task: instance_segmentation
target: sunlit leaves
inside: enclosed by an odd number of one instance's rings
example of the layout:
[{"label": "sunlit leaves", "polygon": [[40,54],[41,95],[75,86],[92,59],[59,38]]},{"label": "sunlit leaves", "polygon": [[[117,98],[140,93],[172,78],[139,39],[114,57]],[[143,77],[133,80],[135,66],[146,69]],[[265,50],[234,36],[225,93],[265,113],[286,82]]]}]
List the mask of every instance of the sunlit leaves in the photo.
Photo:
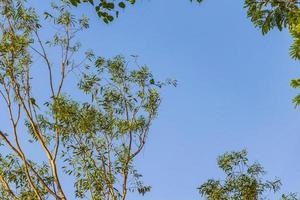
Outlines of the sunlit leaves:
[{"label": "sunlit leaves", "polygon": [[[32,9],[26,9],[22,4],[18,4],[15,6],[9,4],[3,8],[1,13],[7,15],[1,17],[1,25],[4,30],[1,34],[1,40],[0,47],[1,57],[0,68],[3,78],[10,77],[15,79],[22,78],[22,74],[24,70],[24,66],[31,64],[31,59],[27,51],[28,48],[32,41],[31,35],[33,30],[37,27],[39,27],[38,21],[36,15]],[[14,19],[14,29],[10,28],[11,25],[8,24],[6,17],[9,17],[10,19]]]},{"label": "sunlit leaves", "polygon": [[[58,98],[54,98],[52,103],[48,105],[51,115],[57,120],[56,125],[63,134],[62,139],[65,150],[63,154],[65,161],[65,165],[64,169],[66,173],[75,177],[76,196],[83,199],[90,190],[96,199],[109,198],[112,192],[107,192],[113,188],[115,197],[123,196],[123,191],[137,192],[143,195],[150,190],[151,186],[145,186],[141,180],[142,176],[136,170],[134,164],[134,158],[142,149],[145,143],[150,127],[151,123],[156,116],[161,100],[159,90],[164,85],[173,84],[169,81],[164,82],[156,80],[146,66],[136,66],[136,69],[132,70],[128,67],[129,63],[121,56],[117,56],[111,59],[107,59],[100,57],[91,56],[90,61],[94,64],[90,64],[85,68],[85,72],[80,74],[81,78],[78,84],[79,89],[92,100],[82,103],[78,102],[69,97],[63,96]],[[123,190],[118,184],[119,177],[125,176],[129,178],[123,181],[131,183]]]},{"label": "sunlit leaves", "polygon": [[[24,199],[28,200],[35,199],[35,194],[31,189],[26,176],[24,172],[25,168],[20,159],[16,155],[10,154],[5,155],[0,155],[0,174],[7,182],[9,184],[15,186],[16,194],[20,199]],[[28,161],[33,167],[45,181],[49,185],[53,183],[53,180],[51,176],[49,176],[49,169],[46,164],[42,164],[38,165],[30,161]],[[46,200],[49,196],[43,187],[39,182],[35,176],[32,176],[32,181],[36,184],[40,194]],[[1,199],[12,199],[11,197],[3,187],[0,187],[0,195]]]},{"label": "sunlit leaves", "polygon": [[[300,60],[300,16],[299,1],[287,1],[267,0],[263,1],[251,0],[245,0],[245,7],[247,10],[247,14],[255,26],[261,29],[263,35],[267,34],[271,30],[276,28],[280,31],[287,27],[293,39],[293,42],[289,50],[290,57],[296,60]],[[292,100],[296,107],[300,104],[299,103],[300,95],[298,95]],[[293,86],[293,80],[291,84]]]},{"label": "sunlit leaves", "polygon": [[[226,176],[225,180],[217,180],[211,179],[206,182],[199,187],[200,194],[208,200],[230,200],[234,199],[239,200],[260,200],[265,199],[266,195],[270,191],[274,193],[278,192],[280,190],[281,184],[280,180],[276,179],[271,181],[265,180],[263,176],[265,172],[262,166],[258,163],[249,164],[246,150],[241,150],[243,151],[225,153],[218,158],[218,165],[220,169],[225,172]],[[295,194],[291,194],[287,195],[282,195],[282,200],[287,200],[298,199]]]},{"label": "sunlit leaves", "polygon": [[93,75],[83,74],[83,78],[80,82],[79,84],[79,88],[86,93],[90,92],[92,88],[96,85],[98,81],[100,81],[99,77],[98,77],[95,75]]},{"label": "sunlit leaves", "polygon": [[[4,96],[4,101],[8,107],[13,104],[12,112],[17,111],[12,116],[18,118],[16,121],[12,120],[12,131],[8,134],[1,134],[2,142],[17,156],[13,158],[3,157],[4,162],[0,158],[0,172],[10,164],[10,170],[2,173],[4,177],[20,199],[36,199],[40,195],[42,199],[60,199],[63,195],[62,189],[59,189],[59,181],[61,174],[56,161],[63,165],[62,171],[67,175],[73,176],[75,198],[110,199],[118,200],[126,196],[127,192],[135,192],[143,195],[151,189],[141,181],[142,177],[135,168],[135,158],[143,149],[147,139],[152,121],[157,117],[159,106],[161,102],[160,90],[163,86],[175,84],[172,80],[162,81],[156,80],[149,70],[147,66],[137,66],[135,61],[131,63],[121,56],[108,59],[101,57],[96,57],[92,51],[87,51],[79,58],[81,44],[73,40],[78,32],[89,27],[88,19],[85,15],[79,18],[71,12],[70,4],[63,1],[59,4],[52,3],[51,10],[44,13],[44,19],[51,24],[51,33],[45,42],[39,33],[43,27],[39,25],[39,20],[33,10],[24,8],[19,2],[15,4],[12,3],[2,11],[7,14],[1,22],[3,29],[1,37],[0,51],[1,55],[0,70],[1,97]],[[116,10],[125,8],[129,3],[134,5],[135,1],[81,1],[95,4],[104,21],[112,21]],[[30,70],[38,59],[38,66],[45,67],[37,76],[44,81],[43,92],[50,92],[41,98],[34,93],[32,81],[37,75]],[[45,154],[47,162],[43,163],[44,159],[37,158],[35,163],[26,158],[28,152],[26,148],[32,151],[40,147]],[[69,82],[70,87],[74,86],[72,96],[64,86],[65,79],[71,76],[70,80],[79,82]],[[0,185],[0,198],[6,198],[9,192],[2,190]],[[21,147],[18,146],[17,137],[22,132]],[[27,153],[21,155],[23,146]],[[70,2],[76,6],[80,1]],[[12,147],[8,142],[12,138]],[[51,56],[47,53],[51,51]]]},{"label": "sunlit leaves", "polygon": [[268,0],[264,1],[250,0],[245,0],[245,7],[247,11],[248,16],[256,27],[261,28],[263,34],[264,34],[268,33],[271,29],[276,28],[280,30],[288,26],[290,14],[291,10],[296,9],[297,9],[297,5],[296,1],[286,1]]}]

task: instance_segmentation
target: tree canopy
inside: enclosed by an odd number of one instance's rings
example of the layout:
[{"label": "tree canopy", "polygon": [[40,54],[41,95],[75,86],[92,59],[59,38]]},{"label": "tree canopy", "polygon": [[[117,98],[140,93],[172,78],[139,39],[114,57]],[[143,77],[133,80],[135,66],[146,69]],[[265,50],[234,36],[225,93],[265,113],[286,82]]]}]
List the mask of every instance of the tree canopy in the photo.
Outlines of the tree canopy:
[{"label": "tree canopy", "polygon": [[[265,172],[262,166],[258,162],[253,163],[249,163],[246,150],[235,152],[229,152],[222,155],[217,159],[218,166],[225,174],[225,180],[210,179],[198,188],[200,193],[205,199],[210,200],[262,200],[268,198],[269,192],[276,193],[280,190],[281,184],[282,186],[280,179],[270,180],[265,180],[264,176]],[[282,195],[281,198],[283,200],[296,200],[299,198],[293,193],[287,195]]]},{"label": "tree canopy", "polygon": [[[143,183],[142,176],[135,167],[135,158],[140,154],[146,143],[152,121],[156,118],[161,101],[160,90],[163,86],[171,84],[176,85],[176,80],[157,81],[146,66],[137,65],[135,61],[129,62],[123,56],[118,56],[108,59],[96,55],[90,50],[82,54],[80,50],[81,44],[75,40],[78,32],[88,29],[88,19],[84,16],[79,18],[71,13],[69,3],[53,4],[51,9],[44,13],[44,17],[38,16],[32,8],[26,6],[26,2],[21,0],[17,1],[0,0],[0,29],[1,33],[0,54],[0,85],[1,103],[7,108],[8,112],[1,115],[7,118],[12,126],[0,129],[1,150],[0,155],[0,198],[8,200],[44,200],[49,199],[64,200],[72,198],[67,196],[63,180],[65,176],[73,176],[74,195],[76,199],[111,200],[125,200],[129,192],[135,192],[143,194],[150,191],[151,187]],[[52,35],[51,40],[45,40],[39,32],[46,28],[41,25],[43,20],[51,24],[53,29],[48,36]],[[43,90],[47,94],[42,96],[35,89],[37,85],[33,81],[38,79],[44,80]],[[38,59],[44,62],[38,64],[44,68],[44,73],[36,74],[34,68]],[[69,86],[74,87],[75,95],[69,94],[65,87],[66,80],[71,80]],[[27,152],[39,151],[44,157],[33,157]],[[51,50],[56,53],[53,57],[48,54]]]},{"label": "tree canopy", "polygon": [[[250,18],[256,28],[260,28],[263,35],[267,34],[271,29],[277,29],[281,31],[286,28],[287,28],[289,32],[293,39],[289,52],[290,57],[296,60],[300,61],[300,16],[299,1],[295,0],[281,0],[283,1],[275,0],[266,0],[262,1],[252,0],[245,0],[245,7],[247,10],[248,17]],[[293,79],[290,84],[292,88],[300,89],[300,79]],[[293,99],[293,103],[297,106],[300,105],[300,93]]]},{"label": "tree canopy", "polygon": [[[98,15],[105,23],[109,23],[119,16],[119,11],[138,2],[134,0],[62,0],[57,4],[53,3],[43,16],[39,16],[32,7],[28,7],[26,0],[0,0],[0,90],[1,104],[7,109],[6,116],[9,123],[7,127],[0,127],[0,198],[7,200],[62,200],[71,199],[65,191],[64,176],[71,176],[74,196],[75,199],[110,200],[126,200],[129,192],[143,195],[151,190],[151,186],[143,183],[143,176],[136,167],[136,159],[145,147],[152,123],[158,115],[161,99],[161,90],[164,86],[177,84],[175,80],[168,79],[164,81],[157,80],[146,65],[138,65],[135,60],[131,62],[121,55],[106,59],[90,50],[83,52],[81,43],[76,40],[78,33],[89,28],[89,21],[87,16],[75,16],[71,9],[82,4],[90,4]],[[249,164],[246,150],[238,152],[230,152],[219,157],[218,164],[225,174],[225,180],[211,179],[199,187],[200,194],[209,200],[254,200],[263,199],[268,192],[278,193],[282,183],[279,179],[265,180],[263,167],[258,163]],[[290,52],[292,58],[300,60],[300,15],[297,1],[256,1],[246,0],[245,6],[248,10],[248,15],[256,26],[262,29],[264,35],[274,28],[282,29],[288,28],[294,39]],[[40,33],[46,29],[44,21],[51,25],[52,31],[48,32],[49,39],[44,39]],[[44,81],[43,90],[45,95],[41,96],[34,81],[38,79]],[[282,200],[296,200],[297,196],[293,193],[288,195],[281,195]],[[300,89],[300,79],[292,81],[291,86]],[[44,71],[39,74],[35,73],[34,68],[38,64]],[[69,92],[66,86],[67,81],[69,87],[74,87],[74,93]],[[31,156],[33,151],[40,152],[41,157]],[[296,105],[300,104],[300,95],[294,99]],[[50,50],[55,56],[49,55]],[[199,3],[203,0],[194,0]]]}]

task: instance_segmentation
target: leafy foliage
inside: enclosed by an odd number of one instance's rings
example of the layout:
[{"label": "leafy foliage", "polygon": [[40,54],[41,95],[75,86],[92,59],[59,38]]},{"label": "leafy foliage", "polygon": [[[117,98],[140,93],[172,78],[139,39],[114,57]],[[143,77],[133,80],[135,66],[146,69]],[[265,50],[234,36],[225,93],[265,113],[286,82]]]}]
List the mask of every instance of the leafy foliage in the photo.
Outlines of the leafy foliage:
[{"label": "leafy foliage", "polygon": [[[272,181],[264,180],[263,176],[265,172],[262,166],[258,163],[249,164],[246,150],[241,150],[243,151],[225,153],[218,158],[218,165],[221,170],[225,173],[226,177],[224,181],[212,179],[209,180],[198,188],[201,195],[205,197],[208,200],[254,200],[265,199],[267,193],[270,191],[275,193],[278,192],[281,186],[281,182],[278,178]],[[281,199],[286,200],[294,200],[298,199],[296,194],[290,194],[288,195],[282,195]]]},{"label": "leafy foliage", "polygon": [[[300,60],[300,17],[299,2],[296,0],[284,0],[280,1],[276,0],[266,0],[262,1],[252,0],[245,0],[245,7],[247,10],[248,17],[249,17],[255,26],[261,29],[263,35],[268,33],[272,29],[276,28],[280,31],[287,27],[290,33],[293,38],[293,42],[290,48],[289,53],[291,57],[296,60]],[[299,89],[299,85],[297,84],[300,80],[296,79],[291,81],[291,87]],[[300,96],[298,95],[292,100],[296,107],[300,104]]]},{"label": "leafy foliage", "polygon": [[[142,67],[137,70],[128,70],[126,62],[123,57],[118,56],[110,60],[106,60],[103,58],[96,58],[94,67],[87,66],[85,71],[78,85],[81,90],[86,94],[91,97],[92,102],[79,103],[66,97],[60,97],[55,99],[49,106],[51,112],[51,116],[55,116],[57,122],[54,126],[59,126],[62,133],[62,141],[65,148],[63,154],[66,164],[64,168],[67,174],[73,174],[76,178],[75,184],[77,197],[84,198],[87,192],[91,191],[94,199],[107,199],[111,198],[115,199],[124,196],[122,189],[132,191],[136,191],[143,194],[149,191],[150,187],[143,184],[141,180],[141,176],[134,167],[133,160],[142,149],[145,143],[152,120],[156,117],[158,108],[161,101],[159,93],[156,88],[159,88],[163,83],[150,83],[153,78],[147,67]],[[122,177],[121,187],[119,187],[118,177]],[[132,181],[127,187],[127,180],[131,177]]]},{"label": "leafy foliage", "polygon": [[[23,166],[19,159],[13,154],[9,154],[5,156],[0,155],[0,169],[1,179],[2,184],[6,179],[8,185],[13,188],[16,188],[15,193],[20,199],[29,200],[35,199],[35,193],[31,189],[28,183],[26,175],[24,172]],[[40,167],[30,161],[28,161],[36,172],[48,183],[46,184],[52,184],[53,180],[49,174],[49,170],[46,164],[42,164]],[[39,192],[44,199],[48,198],[48,193],[39,182],[38,178],[35,176],[33,176],[33,182],[37,187]],[[10,199],[11,195],[8,190],[4,187],[0,187],[0,191],[1,199]]]},{"label": "leafy foliage", "polygon": [[[110,59],[95,56],[92,51],[88,51],[79,57],[81,44],[75,40],[77,33],[89,27],[88,18],[84,16],[78,17],[70,13],[70,3],[52,4],[50,11],[44,13],[44,19],[55,29],[48,34],[53,36],[48,40],[43,40],[39,33],[43,29],[41,19],[32,8],[26,8],[26,2],[20,0],[16,1],[0,0],[1,19],[0,24],[1,37],[0,52],[0,87],[1,103],[7,107],[8,113],[7,117],[11,123],[11,127],[6,130],[0,130],[1,147],[0,162],[0,199],[44,200],[48,199],[67,200],[62,180],[67,175],[73,176],[74,184],[74,193],[77,199],[92,199],[125,200],[128,192],[136,192],[142,195],[150,191],[151,187],[143,183],[142,176],[135,167],[135,159],[143,149],[146,143],[152,121],[156,118],[161,101],[160,90],[163,86],[172,84],[176,86],[176,81],[170,80],[163,82],[156,80],[150,72],[147,66],[136,66],[130,69],[130,63],[120,56]],[[43,87],[48,96],[41,97],[32,89],[37,86],[32,81],[38,77],[45,81]],[[73,73],[71,85],[79,90],[73,96],[68,93],[64,86],[66,79]],[[39,66],[45,67],[45,71],[37,76],[33,70],[36,60],[42,60]],[[27,152],[38,151],[45,156],[42,158],[34,158]],[[50,50],[55,53],[53,58],[48,54]],[[78,83],[74,80],[79,79]]]},{"label": "leafy foliage", "polygon": [[111,22],[116,18],[114,17],[118,17],[119,15],[120,10],[125,9],[128,5],[132,5],[136,3],[136,0],[116,0],[118,1],[112,0],[100,0],[96,2],[93,0],[69,0],[70,3],[74,6],[78,6],[78,4],[84,3],[88,3],[94,6],[95,10],[99,17],[100,18],[107,24]]},{"label": "leafy foliage", "polygon": [[[107,24],[111,22],[117,17],[119,16],[119,14],[120,10],[124,9],[130,5],[133,5],[137,3],[139,1],[133,0],[96,0],[98,1],[90,0],[66,0],[69,1],[73,6],[77,6],[82,3],[88,3],[94,6],[95,10],[99,17],[100,18]],[[204,0],[194,0],[195,1],[199,3],[203,1]],[[192,2],[193,0],[189,0]]]}]

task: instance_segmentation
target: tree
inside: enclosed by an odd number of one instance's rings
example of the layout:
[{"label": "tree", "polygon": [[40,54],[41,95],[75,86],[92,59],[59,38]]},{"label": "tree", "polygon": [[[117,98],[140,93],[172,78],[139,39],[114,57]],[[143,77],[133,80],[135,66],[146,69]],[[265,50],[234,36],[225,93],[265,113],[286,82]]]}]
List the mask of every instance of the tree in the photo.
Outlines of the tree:
[{"label": "tree", "polygon": [[[247,157],[247,150],[241,150],[243,151],[225,153],[219,157],[217,162],[219,167],[226,175],[225,180],[220,180],[210,179],[198,188],[200,193],[205,199],[210,200],[259,200],[266,199],[266,195],[270,192],[275,193],[279,191],[282,184],[279,179],[271,180],[265,180],[263,176],[265,172],[262,166],[258,163],[254,163],[250,164]],[[283,200],[296,200],[299,198],[293,193],[287,195],[282,195],[281,198]]]},{"label": "tree", "polygon": [[[287,28],[293,39],[293,42],[290,48],[289,53],[291,57],[296,60],[300,60],[300,15],[299,2],[296,0],[266,0],[262,1],[252,0],[245,0],[245,7],[247,10],[248,17],[250,18],[253,23],[255,27],[261,29],[263,35],[267,34],[272,29],[276,28],[280,31]],[[300,79],[293,79],[290,84],[292,88],[300,89]],[[300,105],[300,93],[292,100],[296,107]]]},{"label": "tree", "polygon": [[[135,167],[135,158],[140,154],[146,142],[151,124],[156,117],[161,100],[159,91],[161,87],[167,84],[177,84],[171,80],[164,82],[156,81],[146,66],[136,66],[136,69],[128,69],[129,63],[121,56],[110,59],[95,56],[92,51],[88,51],[82,56],[79,50],[81,45],[75,41],[77,33],[89,27],[87,17],[83,16],[79,18],[69,11],[70,7],[69,3],[52,4],[52,10],[44,13],[44,20],[53,25],[55,32],[50,40],[44,41],[40,33],[45,27],[41,26],[43,19],[35,13],[33,8],[28,8],[23,0],[0,0],[0,26],[1,32],[0,55],[0,85],[1,105],[5,105],[8,113],[1,113],[1,119],[6,114],[10,124],[10,128],[1,127],[0,132],[1,145],[0,154],[0,198],[7,200],[44,200],[49,199],[64,200],[68,199],[67,195],[64,190],[64,177],[69,175],[73,177],[75,197],[79,199],[87,198],[95,200],[105,199],[110,200],[125,200],[128,192],[137,192],[143,195],[152,188],[142,183],[141,176]],[[35,79],[43,80],[43,90],[48,96],[42,96],[35,90],[36,84]],[[69,94],[65,86],[66,81],[73,83],[74,87],[78,86],[76,96]],[[45,68],[45,73],[35,74],[35,65]],[[40,152],[45,157],[35,157],[33,152]],[[55,53],[50,57],[49,50]],[[44,63],[35,63],[41,59]],[[73,81],[79,79],[78,83]]]}]

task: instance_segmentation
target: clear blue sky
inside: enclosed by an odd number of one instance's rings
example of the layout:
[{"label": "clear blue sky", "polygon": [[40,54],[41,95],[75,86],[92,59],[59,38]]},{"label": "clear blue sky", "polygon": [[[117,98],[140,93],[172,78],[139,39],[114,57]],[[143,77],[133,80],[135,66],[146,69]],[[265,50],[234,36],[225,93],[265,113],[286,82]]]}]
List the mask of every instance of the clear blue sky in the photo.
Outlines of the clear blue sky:
[{"label": "clear blue sky", "polygon": [[[136,54],[140,56],[139,63],[148,65],[155,75],[161,78],[176,78],[179,82],[179,87],[165,89],[163,93],[163,101],[158,118],[153,125],[149,139],[145,149],[138,160],[138,167],[144,176],[145,182],[153,186],[152,192],[142,198],[133,196],[130,200],[138,199],[147,200],[188,200],[201,199],[196,189],[202,183],[209,178],[223,176],[216,164],[216,157],[226,151],[248,149],[251,160],[261,162],[268,172],[267,177],[280,177],[284,185],[284,191],[300,192],[300,111],[294,108],[290,100],[297,93],[289,87],[289,80],[300,76],[299,63],[292,61],[288,56],[288,50],[291,40],[287,33],[275,31],[264,37],[252,25],[246,16],[242,0],[206,0],[202,5],[192,4],[187,0],[145,0],[121,14],[119,19],[108,26],[98,21],[95,14],[91,14],[92,24],[91,29],[83,35],[81,41],[84,47],[94,49],[97,54],[109,57],[119,54],[127,55]],[[82,6],[78,11],[86,9]]]}]

